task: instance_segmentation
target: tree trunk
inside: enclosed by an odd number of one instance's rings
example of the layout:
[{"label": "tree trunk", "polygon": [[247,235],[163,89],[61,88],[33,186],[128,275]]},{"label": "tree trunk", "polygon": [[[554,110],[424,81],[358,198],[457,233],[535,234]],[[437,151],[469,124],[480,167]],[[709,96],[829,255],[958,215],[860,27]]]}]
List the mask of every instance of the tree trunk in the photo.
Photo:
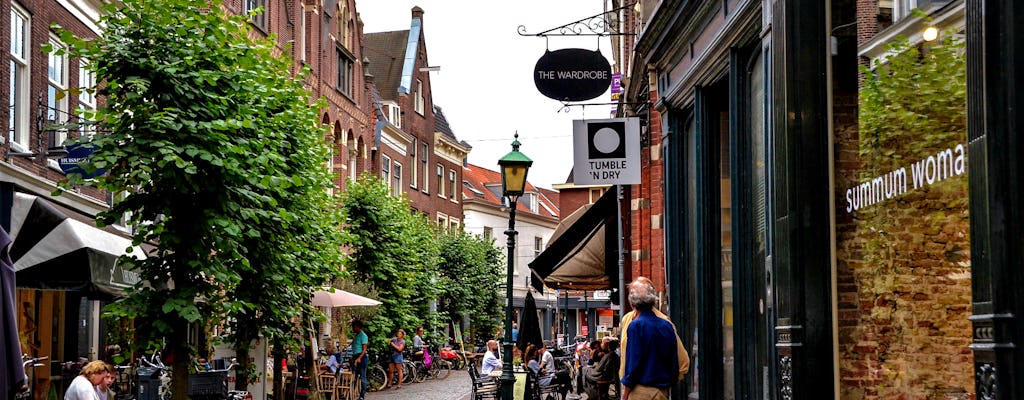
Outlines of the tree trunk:
[{"label": "tree trunk", "polygon": [[[172,359],[171,367],[172,377],[171,385],[172,397],[175,400],[189,400],[188,391],[188,379],[190,371],[189,366],[189,359],[188,344],[183,340],[171,340],[167,350],[168,350]],[[183,322],[180,326],[186,326]]]},{"label": "tree trunk", "polygon": [[284,380],[282,362],[286,358],[283,345],[278,344],[273,345],[273,384],[273,400],[284,400],[284,386],[283,384]]},{"label": "tree trunk", "polygon": [[235,371],[236,378],[234,390],[238,390],[243,391],[248,390],[248,385],[249,381],[248,376],[248,372],[251,367],[249,346],[244,345],[240,346],[236,343],[236,360],[237,364]]}]

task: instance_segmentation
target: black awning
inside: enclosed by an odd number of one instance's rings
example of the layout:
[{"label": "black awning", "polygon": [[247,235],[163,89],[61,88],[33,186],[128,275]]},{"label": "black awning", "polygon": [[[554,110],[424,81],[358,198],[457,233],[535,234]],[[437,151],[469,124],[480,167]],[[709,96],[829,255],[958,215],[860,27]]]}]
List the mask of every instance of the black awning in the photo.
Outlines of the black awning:
[{"label": "black awning", "polygon": [[120,255],[128,254],[145,259],[144,251],[138,246],[133,246],[130,239],[95,227],[70,217],[55,205],[39,197],[15,192],[11,208],[11,235],[14,240],[9,250],[16,274],[16,283],[19,288],[83,291],[92,294],[122,296],[124,289],[139,282],[139,276],[120,267],[117,262]]},{"label": "black awning", "polygon": [[[617,205],[616,190],[608,190],[596,203],[583,207],[562,220],[551,239],[547,248],[534,259],[529,265],[531,269],[531,285],[540,292],[545,285],[558,289],[601,290],[617,288],[619,279],[616,252],[618,239],[616,229]],[[607,229],[612,229],[613,234],[606,234]]]}]

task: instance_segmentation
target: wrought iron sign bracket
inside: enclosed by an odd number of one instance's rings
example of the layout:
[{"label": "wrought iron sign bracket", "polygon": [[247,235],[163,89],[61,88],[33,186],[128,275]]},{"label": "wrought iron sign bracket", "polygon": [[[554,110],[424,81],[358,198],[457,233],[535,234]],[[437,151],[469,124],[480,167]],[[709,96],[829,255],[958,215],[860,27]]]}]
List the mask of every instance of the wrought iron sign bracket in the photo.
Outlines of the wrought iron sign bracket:
[{"label": "wrought iron sign bracket", "polygon": [[619,27],[618,12],[629,7],[633,7],[636,3],[635,2],[607,11],[538,33],[528,33],[527,28],[523,25],[518,26],[518,34],[522,36],[534,36],[539,37],[562,36],[636,36],[632,33],[621,33]]},{"label": "wrought iron sign bracket", "polygon": [[616,106],[621,105],[625,106],[642,105],[649,105],[651,102],[618,102],[596,103],[576,103],[562,102],[562,105],[558,111],[559,112],[564,112],[568,113],[570,111],[570,107],[577,107],[598,106]]}]

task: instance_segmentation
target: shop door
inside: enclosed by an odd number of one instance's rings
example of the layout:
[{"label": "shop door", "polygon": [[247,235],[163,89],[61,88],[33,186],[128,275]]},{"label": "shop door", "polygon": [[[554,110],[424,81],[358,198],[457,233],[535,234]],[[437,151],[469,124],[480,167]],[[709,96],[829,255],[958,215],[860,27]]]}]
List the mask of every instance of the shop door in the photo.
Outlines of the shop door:
[{"label": "shop door", "polygon": [[756,300],[754,355],[754,381],[752,397],[767,400],[774,398],[771,380],[775,375],[772,361],[774,357],[774,323],[773,278],[771,268],[772,260],[769,230],[767,226],[769,207],[769,194],[767,144],[766,125],[764,108],[766,95],[764,57],[760,51],[754,51],[746,72],[749,110],[750,182],[751,204],[750,215],[752,263],[751,268]]}]

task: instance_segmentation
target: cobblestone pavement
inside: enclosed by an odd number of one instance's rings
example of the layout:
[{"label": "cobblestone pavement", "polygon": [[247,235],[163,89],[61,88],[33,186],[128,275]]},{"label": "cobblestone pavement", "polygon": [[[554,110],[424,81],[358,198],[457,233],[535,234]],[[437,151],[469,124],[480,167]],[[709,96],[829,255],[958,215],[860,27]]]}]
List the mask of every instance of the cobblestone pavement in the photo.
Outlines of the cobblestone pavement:
[{"label": "cobblestone pavement", "polygon": [[471,385],[467,370],[451,371],[448,377],[443,380],[427,380],[421,383],[403,384],[402,388],[397,390],[386,390],[378,392],[367,392],[365,400],[471,400]]}]

